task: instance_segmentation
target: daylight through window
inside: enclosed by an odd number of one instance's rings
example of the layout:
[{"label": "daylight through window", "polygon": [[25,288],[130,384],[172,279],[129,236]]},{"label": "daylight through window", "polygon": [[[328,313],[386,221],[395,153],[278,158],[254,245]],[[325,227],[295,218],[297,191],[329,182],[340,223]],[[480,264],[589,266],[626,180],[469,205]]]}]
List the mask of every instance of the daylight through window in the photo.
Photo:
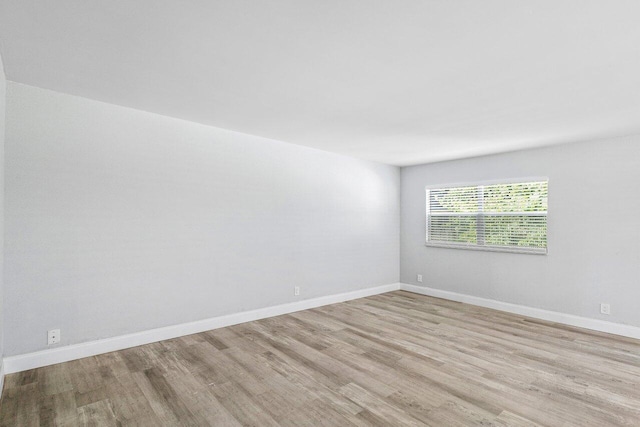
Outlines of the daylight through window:
[{"label": "daylight through window", "polygon": [[503,183],[487,185],[476,185],[434,188],[427,188],[426,195],[427,245],[446,247],[546,254],[547,250],[547,228],[548,182],[540,180],[533,182]]}]

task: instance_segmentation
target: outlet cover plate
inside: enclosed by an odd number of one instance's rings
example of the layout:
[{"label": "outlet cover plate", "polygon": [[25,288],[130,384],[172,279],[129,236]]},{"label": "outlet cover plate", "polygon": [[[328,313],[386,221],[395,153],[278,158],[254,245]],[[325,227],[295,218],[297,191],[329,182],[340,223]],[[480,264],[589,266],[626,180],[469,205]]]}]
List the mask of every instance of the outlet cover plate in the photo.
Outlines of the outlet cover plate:
[{"label": "outlet cover plate", "polygon": [[60,342],[61,336],[60,329],[56,329],[52,330],[48,330],[48,345],[56,344]]}]

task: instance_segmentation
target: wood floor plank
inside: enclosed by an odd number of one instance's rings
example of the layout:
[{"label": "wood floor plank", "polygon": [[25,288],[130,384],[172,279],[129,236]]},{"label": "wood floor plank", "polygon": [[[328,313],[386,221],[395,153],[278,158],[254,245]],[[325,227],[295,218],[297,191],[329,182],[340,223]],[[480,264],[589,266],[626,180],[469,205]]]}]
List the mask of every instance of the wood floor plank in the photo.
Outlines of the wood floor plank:
[{"label": "wood floor plank", "polygon": [[108,399],[106,399],[82,407],[77,409],[79,420],[79,425],[86,427],[100,427],[115,426],[120,427],[121,423],[117,420],[110,403]]},{"label": "wood floor plank", "polygon": [[6,376],[0,407],[0,426],[254,426],[477,426],[640,426],[640,341],[572,327],[402,291],[398,291],[228,327]]}]

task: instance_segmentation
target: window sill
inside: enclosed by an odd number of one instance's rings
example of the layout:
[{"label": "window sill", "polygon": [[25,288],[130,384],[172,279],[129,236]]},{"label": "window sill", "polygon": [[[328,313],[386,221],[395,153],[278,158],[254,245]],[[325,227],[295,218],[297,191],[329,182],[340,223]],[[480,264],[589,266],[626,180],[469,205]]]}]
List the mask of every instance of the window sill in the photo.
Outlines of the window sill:
[{"label": "window sill", "polygon": [[547,255],[548,252],[547,248],[528,248],[514,247],[492,246],[466,245],[464,244],[454,244],[440,243],[426,242],[424,246],[451,249],[458,249],[479,251],[511,253],[537,255]]}]

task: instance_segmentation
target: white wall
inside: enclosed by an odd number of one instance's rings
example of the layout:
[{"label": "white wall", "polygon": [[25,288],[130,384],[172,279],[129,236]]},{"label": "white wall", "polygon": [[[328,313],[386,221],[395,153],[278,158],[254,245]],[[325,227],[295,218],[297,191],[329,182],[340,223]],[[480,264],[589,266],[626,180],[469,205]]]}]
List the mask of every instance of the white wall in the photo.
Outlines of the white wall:
[{"label": "white wall", "polygon": [[[571,144],[505,154],[403,168],[401,174],[401,282],[418,285],[415,274],[424,274],[423,286],[559,312],[631,325],[640,326],[640,222],[638,218],[640,210],[640,136]],[[530,176],[549,176],[548,255],[511,254],[425,247],[425,185],[466,182]],[[600,302],[611,303],[611,316],[599,315]]]},{"label": "white wall", "polygon": [[[415,274],[424,274],[424,286],[575,315],[640,326],[640,223],[637,219],[640,203],[636,188],[640,178],[640,136],[573,144],[399,169],[306,148],[250,136],[9,82],[6,139],[6,208],[4,296],[5,355],[10,356],[46,349],[46,330],[62,328],[62,346],[399,281],[416,285]],[[453,250],[424,246],[424,186],[436,184],[516,178],[527,176],[550,177],[549,254],[544,256]],[[612,316],[599,315],[600,302],[611,303]],[[293,297],[293,285],[302,286],[302,297]]]},{"label": "white wall", "polygon": [[4,181],[5,163],[4,158],[5,136],[5,118],[6,96],[6,81],[2,59],[0,54],[0,393],[2,389],[3,378],[1,373],[2,371],[2,358],[4,354],[3,333],[4,304],[3,300],[4,286],[4,282],[3,278],[4,274]]},{"label": "white wall", "polygon": [[[60,327],[63,345],[67,345],[278,304],[397,282],[399,277],[399,169],[307,148],[218,129],[9,82],[8,89],[6,192],[5,354],[9,356],[46,349],[46,330]],[[293,285],[301,286],[303,295],[294,298]]]}]

